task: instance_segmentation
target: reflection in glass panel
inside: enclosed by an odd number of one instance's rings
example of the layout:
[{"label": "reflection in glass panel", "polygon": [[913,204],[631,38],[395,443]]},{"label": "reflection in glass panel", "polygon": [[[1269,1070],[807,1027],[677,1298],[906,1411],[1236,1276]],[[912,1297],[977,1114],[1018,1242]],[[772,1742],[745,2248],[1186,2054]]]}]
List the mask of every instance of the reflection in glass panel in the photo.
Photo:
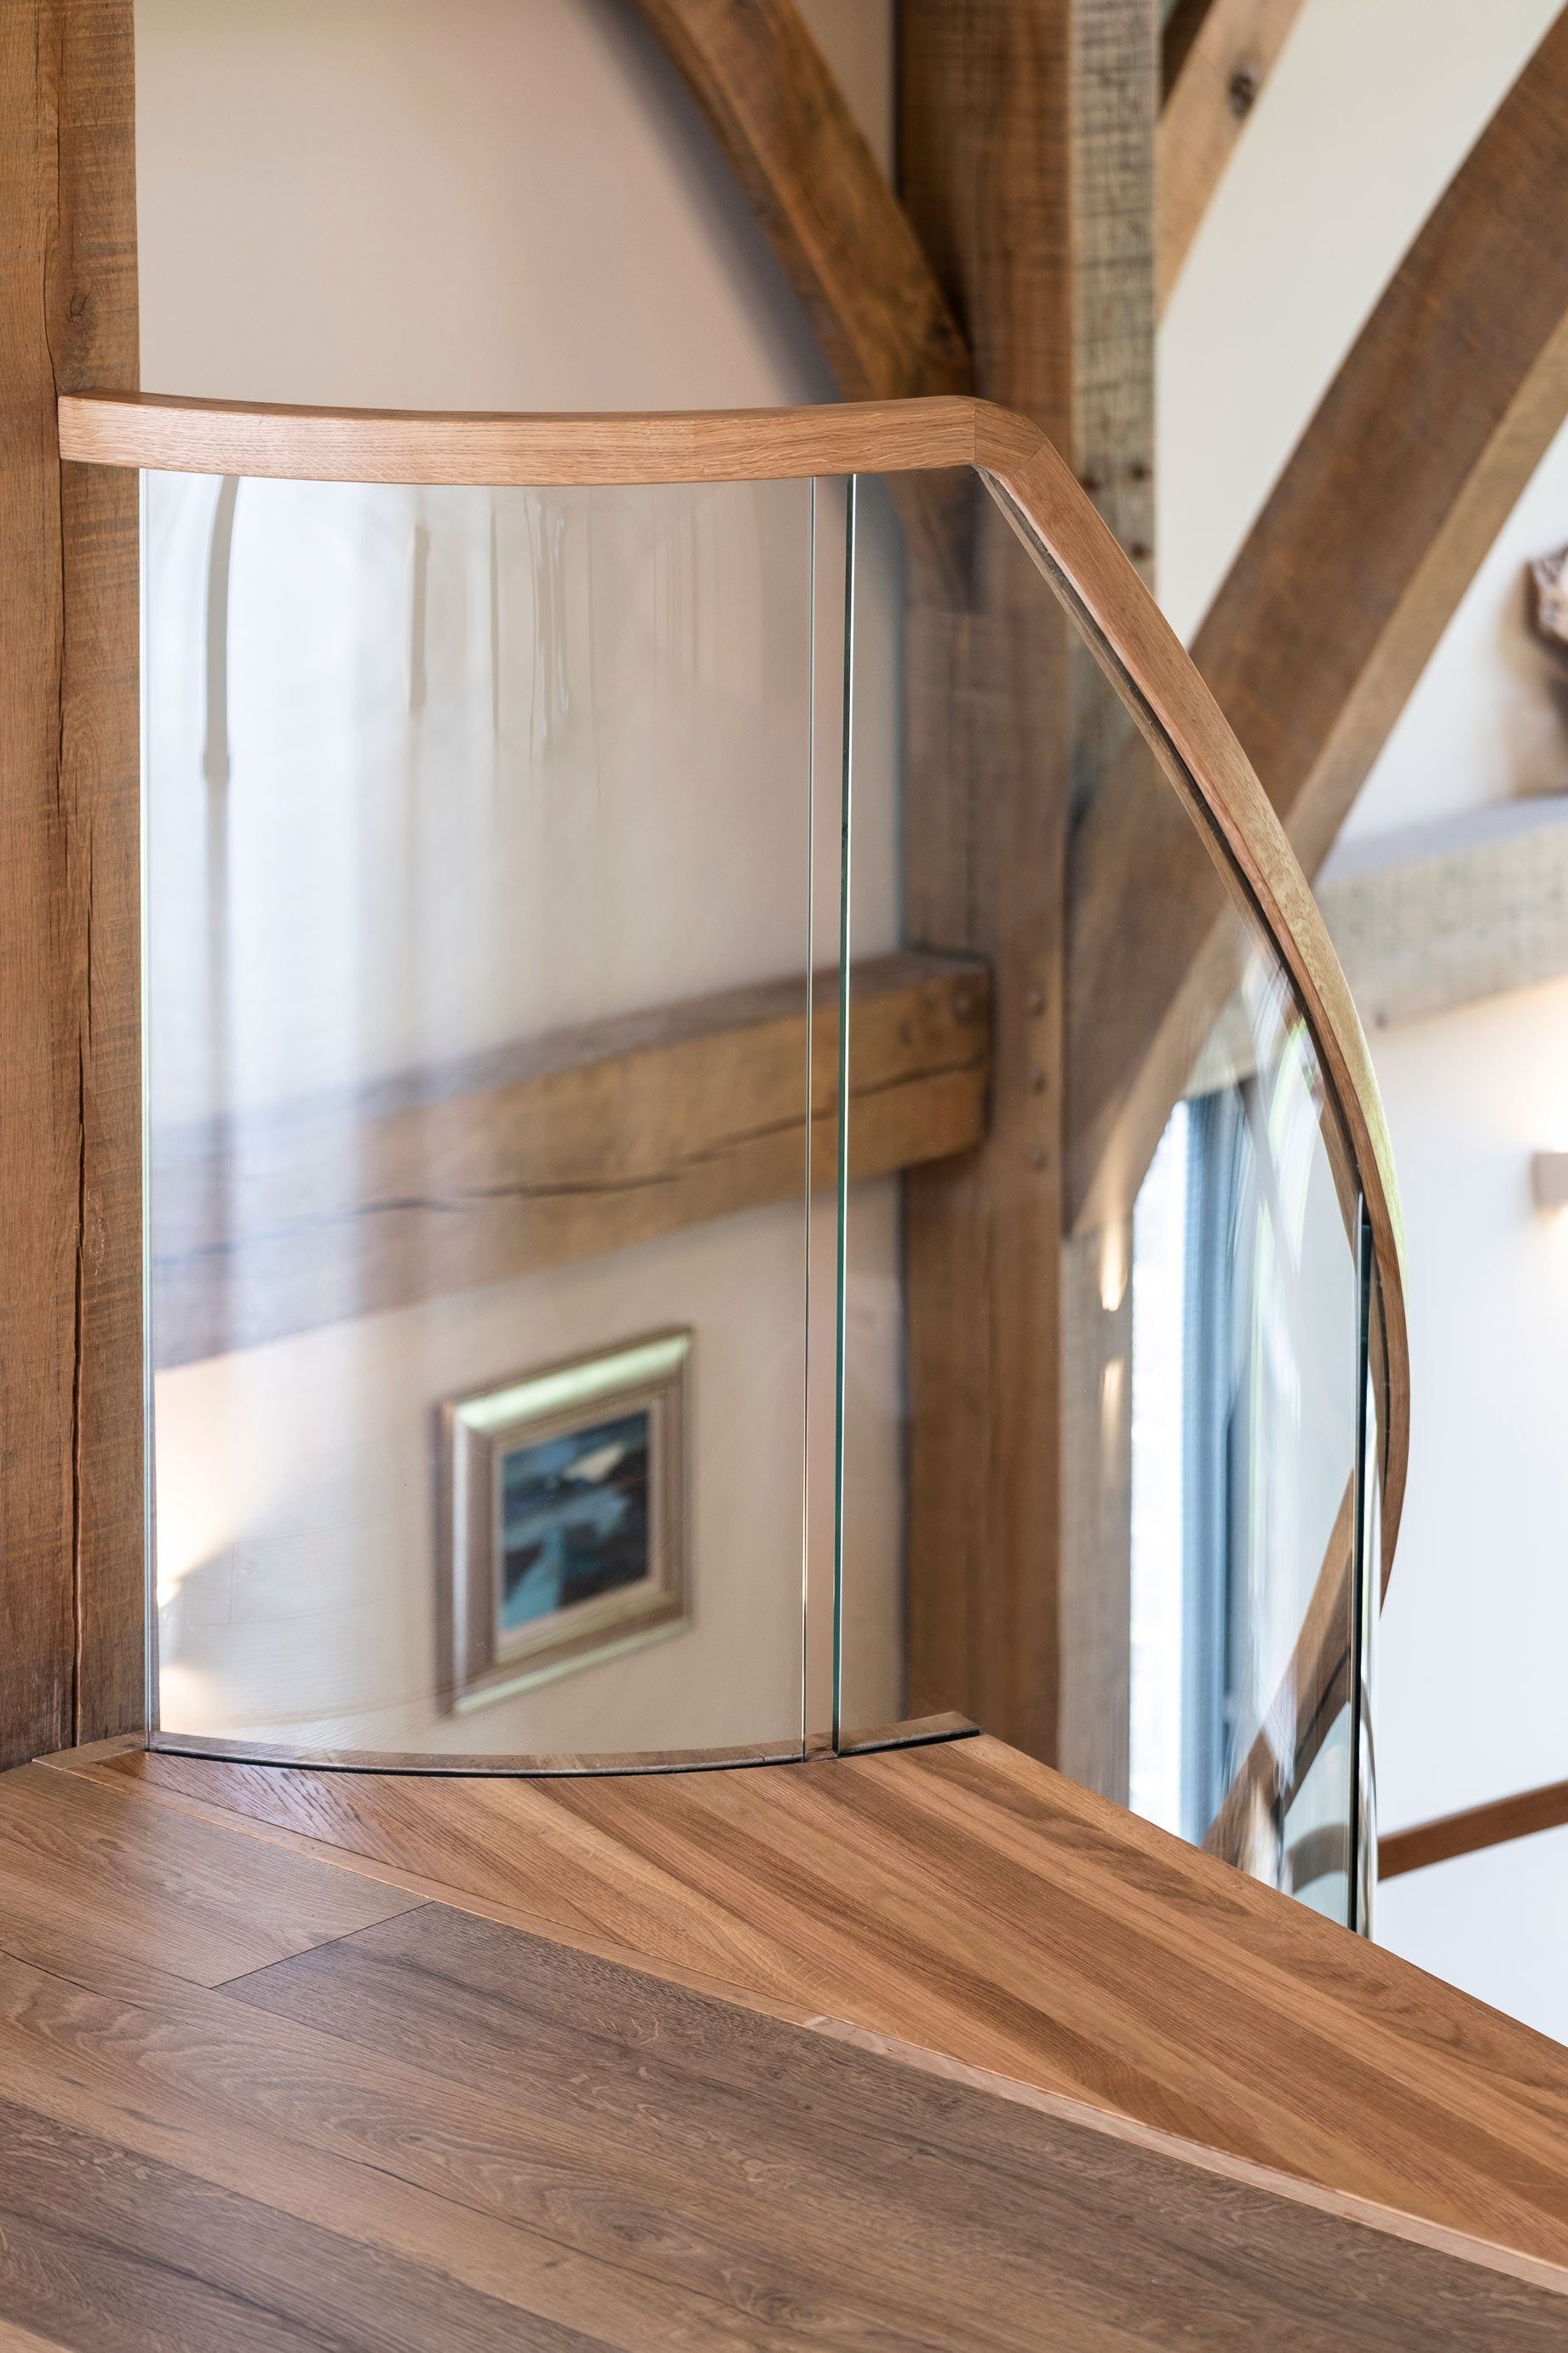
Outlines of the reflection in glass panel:
[{"label": "reflection in glass panel", "polygon": [[843,614],[854,683],[847,732],[846,805],[850,830],[843,950],[849,975],[845,1093],[847,1150],[842,1229],[842,1440],[837,1532],[842,1567],[836,1719],[846,1745],[858,1745],[921,1711],[907,1672],[908,1430],[906,1233],[908,1171],[935,1151],[957,1148],[966,1131],[940,1098],[952,1086],[950,1044],[967,1000],[971,1024],[980,1016],[982,992],[954,960],[911,950],[907,942],[904,860],[910,844],[902,737],[904,550],[900,510],[888,481],[863,476],[853,485],[853,575]]},{"label": "reflection in glass panel", "polygon": [[1237,987],[1192,1066],[1138,1196],[1134,1216],[1131,1746],[1130,1793],[1135,1809],[1342,1918],[1347,1917],[1350,1831],[1348,1696],[1353,1614],[1359,1204],[1305,1023],[1270,953],[1233,924]]},{"label": "reflection in glass panel", "polygon": [[1366,1936],[1373,1934],[1373,1904],[1378,1877],[1378,1840],[1373,1699],[1376,1638],[1384,1581],[1382,1438],[1384,1423],[1379,1406],[1387,1362],[1384,1342],[1382,1290],[1376,1271],[1371,1224],[1363,1208],[1360,1236],[1362,1346],[1361,1351],[1362,1421],[1359,1435],[1359,1551],[1356,1596],[1357,1635],[1352,1680],[1352,1704],[1356,1712],[1356,1732],[1352,1771],[1355,1824],[1351,1896],[1352,1925]]},{"label": "reflection in glass panel", "polygon": [[[1061,775],[1019,788],[1055,696],[1084,692],[1089,657],[1044,628],[1037,709],[991,708],[985,632],[967,633],[963,594],[1005,577],[1006,609],[1055,613],[1047,584],[971,474],[921,481],[489,491],[149,477],[145,526],[149,1226],[161,1727],[172,1736],[301,1750],[516,1761],[853,1746],[973,1715],[1100,1790],[1338,1917],[1363,1916],[1372,1848],[1359,1560],[1375,1548],[1375,1452],[1357,1465],[1363,1400],[1383,1377],[1363,1335],[1359,1192],[1303,1015],[1279,959],[1192,843],[1163,777],[1119,755],[1131,723],[1101,683],[1089,712],[1126,868],[1067,1003],[1045,983],[1061,925]],[[913,561],[953,574],[959,615],[905,579]],[[900,709],[931,695],[951,724],[904,734]]]},{"label": "reflection in glass panel", "polygon": [[[1154,762],[1123,759],[1132,729],[1082,644],[1062,638],[1051,590],[976,486],[933,476],[918,485],[860,483],[862,566],[851,611],[857,670],[898,667],[887,617],[904,600],[903,685],[916,757],[905,765],[855,703],[849,909],[848,1181],[844,1239],[843,1730],[853,1746],[889,1721],[973,1715],[1091,1786],[1343,1919],[1350,1906],[1349,1718],[1356,1475],[1357,1188],[1302,1012],[1279,961],[1203,855]],[[1131,864],[1116,868],[1118,923],[1069,973],[1065,1020],[1044,984],[1059,926],[1048,807],[1068,782],[1050,764],[1061,691],[1073,696]],[[989,691],[981,649],[944,624],[951,586],[923,569],[944,559],[982,607],[1039,613],[1040,711],[1021,711]],[[898,1030],[911,1075],[895,1159],[883,1142],[891,1098],[874,1085],[890,970],[911,988]],[[1084,1118],[1074,1072],[1129,1055]],[[1020,747],[1039,742],[1038,783],[1019,796]],[[1068,897],[1083,887],[1076,846],[1094,812],[1085,806],[1068,858]],[[1052,1082],[1066,1059],[1066,1145]]]},{"label": "reflection in glass panel", "polygon": [[416,489],[153,476],[145,483],[148,1136],[159,1694],[164,1731],[301,1747],[506,1756],[801,1744],[808,976],[837,946],[812,936],[813,487],[809,482],[591,491]]}]

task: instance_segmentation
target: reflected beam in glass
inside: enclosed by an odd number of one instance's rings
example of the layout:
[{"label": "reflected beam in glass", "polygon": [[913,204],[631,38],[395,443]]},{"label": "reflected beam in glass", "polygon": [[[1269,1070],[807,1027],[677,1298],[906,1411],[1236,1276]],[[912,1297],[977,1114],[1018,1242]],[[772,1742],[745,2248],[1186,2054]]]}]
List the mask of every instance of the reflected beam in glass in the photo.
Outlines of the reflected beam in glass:
[{"label": "reflected beam in glass", "polygon": [[[636,488],[423,487],[153,477],[146,500],[147,1034],[151,1351],[159,1725],[169,1735],[310,1752],[534,1757],[801,1751],[805,1248],[811,1175],[811,481]],[[442,1409],[468,1416],[660,1329],[690,1330],[688,1412],[643,1427],[589,1404],[518,1427],[455,1547],[437,1481]],[[471,1654],[500,1661],[548,1624],[550,1668],[457,1683],[459,1607],[496,1618]],[[682,1429],[689,1478],[672,1484],[658,1465]],[[627,1632],[662,1614],[656,1649]]]}]

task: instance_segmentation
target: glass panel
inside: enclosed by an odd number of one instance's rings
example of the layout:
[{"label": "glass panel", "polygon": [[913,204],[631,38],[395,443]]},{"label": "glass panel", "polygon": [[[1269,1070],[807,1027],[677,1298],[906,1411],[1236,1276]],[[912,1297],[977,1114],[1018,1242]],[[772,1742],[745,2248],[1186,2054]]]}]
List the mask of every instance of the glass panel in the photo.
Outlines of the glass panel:
[{"label": "glass panel", "polygon": [[[154,476],[145,480],[146,987],[152,1396],[160,1724],[166,1734],[309,1750],[510,1757],[752,1747],[798,1754],[803,1736],[808,975],[834,964],[836,938],[813,939],[813,486],[808,482],[592,491],[414,489]],[[837,705],[829,718],[833,807],[837,807]]]},{"label": "glass panel", "polygon": [[[855,626],[844,1466],[844,1730],[960,1711],[1244,1868],[1347,1918],[1350,1910],[1352,1656],[1357,1506],[1359,1190],[1302,1012],[1268,939],[1240,911],[1090,657],[990,504],[923,477],[924,522],[946,515],[969,600],[1037,617],[1038,709],[984,693],[983,643],[943,633],[940,597],[908,596],[902,670],[894,627],[906,487],[865,484]],[[1048,882],[1070,770],[1042,767],[1037,796],[992,822],[982,797],[1008,793],[1010,744],[1059,742],[1062,698],[1072,699],[1103,807],[1077,807],[1067,881],[1077,926],[1061,1029],[1049,981],[1060,921]],[[1119,924],[1096,939],[1081,902],[1110,875],[1125,897]],[[1062,1395],[1052,1379],[1057,1281],[1062,1284]],[[920,715],[900,770],[900,693]],[[1058,1156],[1058,1103],[1066,1067],[1068,1151]]]},{"label": "glass panel", "polygon": [[[912,1737],[968,1716],[1339,1917],[1363,1918],[1373,1841],[1358,1561],[1375,1547],[1375,1468],[1357,1469],[1362,1402],[1381,1377],[1355,1177],[1286,973],[1229,896],[1152,764],[1117,756],[1128,721],[973,476],[909,481],[489,491],[147,478],[145,530],[150,1341],[162,1732],[188,1741],[451,1762],[763,1754]],[[989,827],[987,797],[1011,789],[993,743],[1059,742],[1061,697],[1074,698],[1101,784],[1070,848],[1075,933],[1065,1014],[1052,987],[1067,767]],[[907,575],[909,524],[957,600],[1038,613],[1038,708],[988,694],[984,639]],[[1106,938],[1081,940],[1113,818],[1136,888]]]},{"label": "glass panel", "polygon": [[896,480],[863,476],[855,484],[854,577],[847,608],[854,691],[847,731],[847,811],[851,841],[844,950],[849,973],[847,1053],[847,1157],[843,1223],[840,1737],[846,1746],[866,1746],[952,1705],[939,1677],[934,1705],[911,1645],[910,1554],[920,1535],[912,1524],[909,1226],[922,1166],[979,1120],[975,1100],[984,1078],[953,1077],[985,1024],[986,967],[976,958],[926,951],[922,914],[912,796],[919,790],[906,762],[905,695],[916,676],[906,639],[906,522],[917,509],[966,519],[979,491],[973,473],[967,470]]},{"label": "glass panel", "polygon": [[1213,965],[1236,976],[1224,1012],[1190,1065],[1134,1208],[1132,1265],[1131,1799],[1136,1809],[1343,1920],[1348,1915],[1351,1861],[1349,1696],[1355,1621],[1359,1197],[1304,1020],[1273,952],[1238,919],[1219,920]]},{"label": "glass panel", "polygon": [[1369,1938],[1373,1933],[1373,1903],[1378,1876],[1378,1847],[1373,1697],[1376,1636],[1383,1588],[1382,1450],[1384,1424],[1378,1403],[1386,1377],[1383,1331],[1381,1286],[1375,1270],[1371,1228],[1363,1208],[1361,1233],[1361,1283],[1363,1324],[1359,1548],[1356,1600],[1358,1643],[1352,1683],[1353,1704],[1357,1711],[1356,1741],[1351,1780],[1355,1810],[1352,1883],[1351,1891],[1352,1925]]}]

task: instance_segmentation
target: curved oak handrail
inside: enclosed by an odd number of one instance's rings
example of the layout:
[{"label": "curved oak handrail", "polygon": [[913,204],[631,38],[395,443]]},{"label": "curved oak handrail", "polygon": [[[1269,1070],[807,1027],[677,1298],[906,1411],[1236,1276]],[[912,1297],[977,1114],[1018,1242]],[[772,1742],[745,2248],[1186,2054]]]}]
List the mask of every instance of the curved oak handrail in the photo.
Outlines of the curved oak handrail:
[{"label": "curved oak handrail", "polygon": [[965,396],[766,410],[563,416],[301,408],[143,394],[64,395],[58,404],[60,457],[70,461],[172,471],[377,483],[491,486],[616,485],[780,479],[863,472],[901,473],[970,465],[981,474],[1057,596],[1074,617],[1190,814],[1237,903],[1261,923],[1299,996],[1354,1165],[1372,1230],[1381,1310],[1384,1583],[1396,1540],[1408,1459],[1409,1380],[1402,1219],[1388,1135],[1364,1035],[1321,914],[1283,829],[1244,751],[1191,659],[1069,468],[1037,427],[1016,414]]}]

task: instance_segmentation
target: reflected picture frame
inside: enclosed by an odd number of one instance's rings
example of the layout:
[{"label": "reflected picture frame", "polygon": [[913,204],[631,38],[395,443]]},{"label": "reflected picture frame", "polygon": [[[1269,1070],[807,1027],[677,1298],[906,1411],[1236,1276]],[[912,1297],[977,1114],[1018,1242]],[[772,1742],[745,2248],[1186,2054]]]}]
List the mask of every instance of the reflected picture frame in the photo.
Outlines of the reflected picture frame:
[{"label": "reflected picture frame", "polygon": [[462,1713],[600,1663],[679,1631],[689,1620],[687,1495],[691,1333],[678,1329],[502,1379],[441,1403],[437,1409],[438,1545],[443,1694],[448,1712]]}]

